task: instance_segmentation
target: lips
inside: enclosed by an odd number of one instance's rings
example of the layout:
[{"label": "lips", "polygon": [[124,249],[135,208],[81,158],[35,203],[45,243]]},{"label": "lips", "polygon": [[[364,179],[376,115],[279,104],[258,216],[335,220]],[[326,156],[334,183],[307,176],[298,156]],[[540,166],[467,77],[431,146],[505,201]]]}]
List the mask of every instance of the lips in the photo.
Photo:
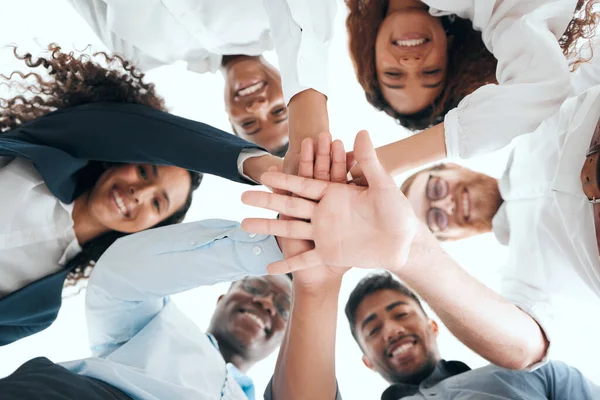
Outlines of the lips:
[{"label": "lips", "polygon": [[425,35],[420,33],[407,33],[395,39],[391,42],[397,47],[405,49],[410,49],[425,45],[431,41],[431,39]]},{"label": "lips", "polygon": [[267,81],[259,81],[255,82],[247,83],[244,84],[236,85],[235,96],[238,97],[247,97],[261,92],[267,85]]},{"label": "lips", "polygon": [[460,197],[461,201],[462,213],[464,221],[466,222],[468,221],[470,217],[471,205],[470,197],[467,189],[465,188],[464,188]]},{"label": "lips", "polygon": [[130,208],[128,206],[127,201],[115,184],[111,191],[110,196],[115,205],[117,209],[125,218],[129,218],[131,214]]},{"label": "lips", "polygon": [[264,332],[266,336],[270,333],[271,327],[271,321],[263,316],[259,315],[259,313],[253,310],[248,309],[244,308],[237,310],[247,321],[256,326],[259,330]]},{"label": "lips", "polygon": [[390,345],[386,351],[386,356],[389,358],[394,358],[400,361],[410,358],[416,346],[417,340],[414,336],[408,336],[394,342]]}]

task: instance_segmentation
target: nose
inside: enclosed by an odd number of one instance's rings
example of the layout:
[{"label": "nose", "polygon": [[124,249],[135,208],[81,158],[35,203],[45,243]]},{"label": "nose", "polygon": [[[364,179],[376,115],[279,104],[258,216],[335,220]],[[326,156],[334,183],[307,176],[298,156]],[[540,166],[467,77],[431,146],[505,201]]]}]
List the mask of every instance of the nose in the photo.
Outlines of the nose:
[{"label": "nose", "polygon": [[267,113],[268,109],[268,102],[265,96],[261,95],[250,100],[246,105],[246,111],[253,114],[261,114],[263,115]]},{"label": "nose", "polygon": [[402,325],[398,324],[390,323],[388,323],[383,325],[383,336],[386,342],[390,342],[393,341],[400,336],[405,334],[407,332],[406,331]]},{"label": "nose", "polygon": [[453,215],[453,214],[455,207],[455,203],[454,198],[452,194],[448,195],[442,199],[435,201],[431,202],[432,207],[435,207],[440,209],[444,211],[449,215]]},{"label": "nose", "polygon": [[421,55],[417,54],[405,54],[403,55],[399,55],[398,60],[399,64],[403,66],[404,67],[415,67],[419,66],[422,62],[423,58]]},{"label": "nose", "polygon": [[256,303],[257,303],[266,311],[272,316],[276,316],[275,315],[277,311],[274,305],[273,297],[273,293],[270,293],[269,295],[261,297],[256,297],[252,300]]},{"label": "nose", "polygon": [[151,200],[154,195],[154,186],[149,184],[147,185],[130,186],[130,192],[135,201],[136,204],[142,204],[145,202]]}]

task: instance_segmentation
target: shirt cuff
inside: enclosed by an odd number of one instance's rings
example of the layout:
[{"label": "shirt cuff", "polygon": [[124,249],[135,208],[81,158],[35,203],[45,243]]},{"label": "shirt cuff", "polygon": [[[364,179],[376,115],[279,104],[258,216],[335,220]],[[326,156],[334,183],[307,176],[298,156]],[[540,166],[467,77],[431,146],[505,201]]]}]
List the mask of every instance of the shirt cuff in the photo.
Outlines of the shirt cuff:
[{"label": "shirt cuff", "polygon": [[237,163],[239,174],[244,178],[252,182],[259,184],[259,183],[250,178],[243,173],[243,166],[245,161],[250,158],[263,156],[269,154],[268,152],[253,148],[255,149],[243,149],[240,153],[238,157]]}]

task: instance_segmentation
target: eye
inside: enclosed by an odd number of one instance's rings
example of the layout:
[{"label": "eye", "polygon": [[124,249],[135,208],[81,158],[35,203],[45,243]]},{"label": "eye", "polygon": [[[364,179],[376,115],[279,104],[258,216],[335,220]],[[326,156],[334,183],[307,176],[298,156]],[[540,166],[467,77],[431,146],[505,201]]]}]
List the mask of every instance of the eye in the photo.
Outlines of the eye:
[{"label": "eye", "polygon": [[286,110],[285,107],[280,107],[276,109],[271,113],[275,116],[278,116],[283,114],[285,111]]},{"label": "eye", "polygon": [[251,126],[251,125],[255,124],[256,121],[254,120],[249,120],[251,121],[247,121],[242,123],[242,127],[246,128],[247,127]]},{"label": "eye", "polygon": [[407,313],[400,313],[396,315],[395,318],[396,319],[401,319],[407,315]]},{"label": "eye", "polygon": [[158,199],[154,199],[153,204],[159,213],[161,210],[160,203]]},{"label": "eye", "polygon": [[142,166],[138,166],[138,169],[141,177],[145,180],[147,179],[147,174],[144,167]]},{"label": "eye", "polygon": [[448,220],[447,215],[443,212],[439,211],[441,212],[436,212],[435,219],[435,223],[440,231],[445,229],[446,228],[448,224]]},{"label": "eye", "polygon": [[369,336],[373,336],[377,334],[380,330],[381,328],[382,327],[378,326],[376,327],[369,332]]},{"label": "eye", "polygon": [[392,77],[396,78],[401,76],[402,74],[401,72],[397,71],[385,71],[384,74],[389,77]]},{"label": "eye", "polygon": [[439,74],[441,71],[441,69],[433,69],[435,70],[424,71],[423,73],[426,75],[433,76]]}]

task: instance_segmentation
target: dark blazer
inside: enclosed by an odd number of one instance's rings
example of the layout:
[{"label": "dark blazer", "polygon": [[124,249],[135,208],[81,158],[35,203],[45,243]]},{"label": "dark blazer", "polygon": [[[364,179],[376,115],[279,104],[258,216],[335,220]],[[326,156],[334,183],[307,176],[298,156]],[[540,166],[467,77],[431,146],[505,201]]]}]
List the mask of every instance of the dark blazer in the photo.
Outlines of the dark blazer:
[{"label": "dark blazer", "polygon": [[[54,112],[0,135],[0,156],[21,157],[32,161],[38,169],[50,191],[63,203],[70,203],[89,188],[82,184],[98,177],[102,172],[102,162],[131,163],[147,163],[159,165],[173,165],[199,172],[209,173],[239,182],[250,183],[240,176],[237,166],[237,159],[242,149],[260,149],[260,147],[208,125],[135,104],[99,103],[79,106]],[[37,281],[5,297],[0,300],[0,347],[47,328],[55,319],[61,304],[61,294],[64,281],[69,271],[61,271]],[[9,189],[0,187],[0,194]]]}]

